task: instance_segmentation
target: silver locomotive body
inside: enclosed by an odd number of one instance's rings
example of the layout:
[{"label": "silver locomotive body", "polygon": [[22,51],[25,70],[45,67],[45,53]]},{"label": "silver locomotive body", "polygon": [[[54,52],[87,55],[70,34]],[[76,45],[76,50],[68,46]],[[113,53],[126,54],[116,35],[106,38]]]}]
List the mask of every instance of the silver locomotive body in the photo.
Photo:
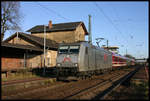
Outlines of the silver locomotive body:
[{"label": "silver locomotive body", "polygon": [[112,53],[103,49],[92,45],[87,42],[77,42],[79,43],[64,44],[60,44],[59,46],[57,58],[56,63],[57,63],[56,66],[58,71],[58,75],[61,76],[75,76],[88,75],[92,75],[96,73],[98,73],[105,70],[111,70],[112,68]]}]

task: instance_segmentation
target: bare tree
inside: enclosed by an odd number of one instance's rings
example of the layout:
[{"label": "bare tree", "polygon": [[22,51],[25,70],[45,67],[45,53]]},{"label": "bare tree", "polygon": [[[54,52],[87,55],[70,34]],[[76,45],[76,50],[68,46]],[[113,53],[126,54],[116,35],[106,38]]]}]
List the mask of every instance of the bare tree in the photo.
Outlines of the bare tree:
[{"label": "bare tree", "polygon": [[20,8],[20,2],[17,2],[13,1],[15,2],[10,1],[12,2],[9,1],[5,2],[7,1],[3,1],[2,3],[1,1],[1,40],[3,40],[4,36],[6,32],[6,31],[10,30],[15,31],[15,30],[19,30],[21,29],[19,24],[21,16],[20,15],[20,10],[19,12]]}]

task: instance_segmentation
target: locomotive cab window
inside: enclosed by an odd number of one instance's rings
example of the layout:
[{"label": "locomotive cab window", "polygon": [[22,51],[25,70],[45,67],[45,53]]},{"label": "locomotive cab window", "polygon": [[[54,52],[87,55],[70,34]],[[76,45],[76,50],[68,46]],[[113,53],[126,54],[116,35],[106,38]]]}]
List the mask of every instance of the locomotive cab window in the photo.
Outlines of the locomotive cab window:
[{"label": "locomotive cab window", "polygon": [[73,53],[79,53],[79,46],[70,46],[70,51],[68,52]]},{"label": "locomotive cab window", "polygon": [[59,48],[59,52],[60,54],[64,53],[68,53],[69,46],[60,46]]}]

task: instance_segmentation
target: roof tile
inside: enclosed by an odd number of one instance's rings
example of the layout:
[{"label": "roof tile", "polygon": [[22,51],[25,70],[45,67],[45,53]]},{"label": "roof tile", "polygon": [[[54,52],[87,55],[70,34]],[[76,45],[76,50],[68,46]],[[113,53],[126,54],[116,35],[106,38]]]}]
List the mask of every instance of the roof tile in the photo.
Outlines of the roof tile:
[{"label": "roof tile", "polygon": [[[24,37],[24,38],[29,40],[43,47],[44,45],[44,38],[38,37],[33,35],[22,33],[24,32],[18,32],[18,37]],[[58,45],[58,43],[52,40],[48,39],[46,39],[46,47],[53,48],[57,49]],[[2,42],[7,42],[16,36],[17,36],[17,32],[11,36]]]},{"label": "roof tile", "polygon": [[[76,22],[62,23],[56,24],[52,24],[52,28],[50,30],[48,26],[46,26],[46,32],[60,31],[66,31],[71,30],[75,30],[78,25],[82,23],[80,20],[80,22]],[[26,31],[29,32],[44,32],[44,25],[38,25],[34,27]]]}]

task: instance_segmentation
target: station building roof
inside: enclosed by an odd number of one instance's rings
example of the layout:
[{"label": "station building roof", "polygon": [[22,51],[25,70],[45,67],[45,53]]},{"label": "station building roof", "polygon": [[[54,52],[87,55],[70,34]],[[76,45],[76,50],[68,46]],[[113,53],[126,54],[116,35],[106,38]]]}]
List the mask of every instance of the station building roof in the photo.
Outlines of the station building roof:
[{"label": "station building roof", "polygon": [[[52,24],[52,28],[49,28],[49,26],[46,26],[46,32],[50,32],[65,31],[70,31],[75,30],[80,24],[82,26],[85,32],[85,35],[88,35],[88,33],[84,24],[82,21],[77,21],[79,22],[70,22],[64,23]],[[43,33],[44,32],[43,28],[44,30],[44,25],[37,25],[31,28],[32,29],[27,30],[27,32],[36,33]]]},{"label": "station building roof", "polygon": [[[2,47],[14,48],[19,49],[29,50],[38,51],[42,52],[43,50],[43,49],[29,45],[27,45],[15,44],[3,42],[1,44]],[[10,49],[10,51],[11,51],[11,50]]]},{"label": "station building roof", "polygon": [[[3,41],[4,43],[5,41],[5,43],[9,41],[15,37],[16,37],[18,33],[18,37],[22,38],[24,40],[28,41],[28,42],[33,44],[37,46],[38,48],[38,46],[42,48],[44,45],[44,38],[39,37],[29,34],[28,34],[21,32],[16,32],[16,33],[10,36],[10,37]],[[46,47],[48,47],[52,49],[57,49],[58,47],[58,43],[52,40],[48,39],[46,39]]]}]

